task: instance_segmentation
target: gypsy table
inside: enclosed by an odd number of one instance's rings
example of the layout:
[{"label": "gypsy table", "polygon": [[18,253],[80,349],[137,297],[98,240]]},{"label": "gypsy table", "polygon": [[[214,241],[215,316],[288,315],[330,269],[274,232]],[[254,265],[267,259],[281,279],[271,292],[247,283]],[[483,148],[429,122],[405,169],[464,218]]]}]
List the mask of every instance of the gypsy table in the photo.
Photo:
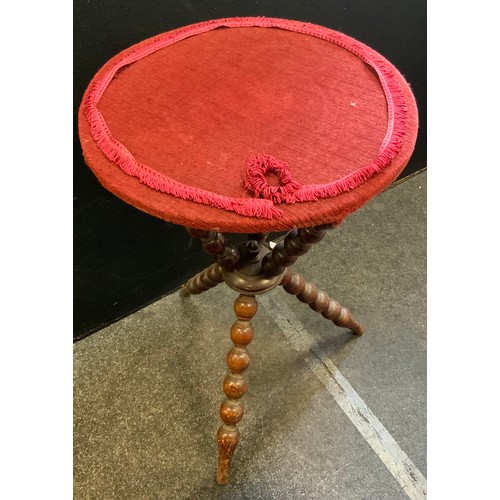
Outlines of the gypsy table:
[{"label": "gypsy table", "polygon": [[[255,296],[279,286],[339,326],[361,336],[363,329],[346,309],[289,267],[328,231],[392,183],[406,165],[414,148],[419,123],[413,94],[401,74],[386,59],[362,43],[333,30],[303,22],[259,17],[213,20],[170,31],[137,44],[114,57],[96,74],[86,91],[79,112],[79,132],[85,160],[104,187],[123,200],[152,215],[185,226],[192,237],[200,239],[205,251],[215,256],[215,263],[188,281],[179,292],[184,297],[200,293],[224,282],[239,294],[233,305],[237,318],[229,331],[234,345],[226,356],[229,372],[222,385],[226,398],[219,411],[223,423],[217,433],[219,452],[217,482],[227,484],[231,460],[240,437],[237,425],[244,413],[240,399],[248,389],[244,373],[250,362],[247,346],[253,339],[252,319],[258,310]],[[236,247],[228,244],[222,232],[249,234],[248,242]],[[284,240],[272,249],[267,239],[268,233],[289,230]]]}]

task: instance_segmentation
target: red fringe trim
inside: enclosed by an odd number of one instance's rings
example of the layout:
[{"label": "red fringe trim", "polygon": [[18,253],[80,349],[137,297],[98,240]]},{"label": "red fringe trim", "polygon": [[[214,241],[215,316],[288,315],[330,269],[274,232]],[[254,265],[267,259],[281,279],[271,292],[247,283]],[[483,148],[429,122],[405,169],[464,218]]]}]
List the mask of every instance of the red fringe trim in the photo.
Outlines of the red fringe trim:
[{"label": "red fringe trim", "polygon": [[[401,150],[407,126],[407,109],[404,95],[391,65],[367,46],[344,34],[313,24],[274,18],[256,17],[244,17],[213,20],[192,25],[165,33],[153,39],[148,43],[130,52],[111,66],[91,87],[85,104],[92,137],[106,156],[127,174],[137,177],[141,182],[154,189],[180,198],[234,212],[240,215],[261,218],[282,218],[282,211],[276,208],[272,203],[290,203],[312,201],[322,198],[333,197],[355,188],[388,165]],[[317,37],[336,44],[351,52],[375,70],[378,76],[387,101],[388,113],[388,128],[378,155],[375,159],[343,178],[328,184],[302,186],[291,178],[286,164],[276,159],[261,161],[252,158],[249,162],[250,175],[244,187],[255,192],[255,196],[263,196],[267,199],[253,198],[232,198],[183,184],[137,161],[126,147],[113,137],[97,105],[107,87],[120,69],[161,49],[187,38],[221,27],[250,27],[254,26],[279,28]],[[282,186],[268,186],[263,175],[270,170],[280,175]]]}]

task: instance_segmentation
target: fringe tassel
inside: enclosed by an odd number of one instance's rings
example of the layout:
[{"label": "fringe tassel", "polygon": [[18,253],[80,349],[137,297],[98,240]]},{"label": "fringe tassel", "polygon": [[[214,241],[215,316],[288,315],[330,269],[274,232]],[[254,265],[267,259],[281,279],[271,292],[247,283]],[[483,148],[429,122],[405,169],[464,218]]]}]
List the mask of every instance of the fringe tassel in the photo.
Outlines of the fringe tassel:
[{"label": "fringe tassel", "polygon": [[[247,163],[247,173],[245,183],[245,189],[253,191],[256,197],[260,197],[276,203],[281,203],[293,195],[294,192],[300,189],[301,185],[291,177],[288,164],[279,160],[268,154],[261,154],[250,157]],[[266,173],[274,173],[279,177],[280,185],[269,185],[265,176]]]},{"label": "fringe tassel", "polygon": [[[213,20],[188,26],[162,34],[132,51],[112,65],[93,85],[90,90],[85,104],[92,137],[106,156],[126,173],[138,178],[141,182],[154,189],[180,198],[234,212],[240,215],[262,218],[281,218],[283,213],[272,204],[312,201],[322,198],[333,197],[355,188],[389,164],[400,151],[404,141],[407,123],[407,109],[404,95],[391,65],[372,50],[351,37],[317,25],[289,20],[260,17],[244,17]],[[244,188],[253,190],[256,196],[263,196],[267,199],[255,198],[232,198],[182,184],[136,161],[130,151],[113,137],[97,105],[104,92],[119,70],[163,48],[187,38],[221,27],[250,27],[254,26],[279,28],[320,38],[338,45],[353,53],[376,71],[386,97],[388,110],[388,128],[377,158],[342,179],[327,184],[302,186],[291,177],[287,164],[267,155],[259,155],[249,160],[249,175]],[[272,171],[280,176],[281,186],[268,186],[264,176],[267,171]]]}]

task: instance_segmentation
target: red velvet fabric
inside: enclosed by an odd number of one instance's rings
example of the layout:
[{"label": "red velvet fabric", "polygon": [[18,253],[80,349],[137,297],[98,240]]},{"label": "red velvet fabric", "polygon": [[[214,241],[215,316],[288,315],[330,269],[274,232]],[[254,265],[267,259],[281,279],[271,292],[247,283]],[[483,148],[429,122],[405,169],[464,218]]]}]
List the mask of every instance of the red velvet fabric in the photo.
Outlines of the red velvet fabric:
[{"label": "red velvet fabric", "polygon": [[[244,187],[248,159],[257,154],[268,154],[288,164],[292,178],[302,185],[328,183],[344,177],[377,156],[387,131],[387,102],[379,79],[373,70],[358,57],[339,46],[313,36],[274,28],[247,27],[217,29],[191,37],[157,51],[121,69],[102,95],[98,106],[113,136],[124,145],[137,160],[181,183],[230,197],[244,198],[253,196]],[[407,125],[402,148],[389,165],[354,189],[334,197],[307,202],[275,205],[283,212],[282,218],[266,219],[244,216],[156,191],[124,172],[103,154],[91,134],[84,104],[92,84],[83,99],[79,117],[79,131],[85,160],[103,185],[121,199],[150,214],[185,226],[229,232],[267,232],[326,223],[338,223],[390,184],[407,164],[413,150],[418,128],[417,108],[411,90],[397,70],[391,66],[404,93],[407,113]],[[138,45],[118,55],[104,66],[92,81],[97,79],[120,57],[142,45]]]}]

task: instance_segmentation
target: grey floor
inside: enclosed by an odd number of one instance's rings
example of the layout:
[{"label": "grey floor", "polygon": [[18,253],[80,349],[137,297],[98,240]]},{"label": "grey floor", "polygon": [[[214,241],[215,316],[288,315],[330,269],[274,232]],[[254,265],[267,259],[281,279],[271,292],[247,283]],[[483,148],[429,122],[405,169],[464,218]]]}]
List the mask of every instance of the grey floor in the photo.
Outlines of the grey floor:
[{"label": "grey floor", "polygon": [[242,438],[234,457],[230,485],[220,486],[215,483],[216,453],[215,433],[219,424],[218,407],[223,398],[222,381],[226,373],[225,357],[230,345],[228,330],[234,320],[232,304],[237,294],[224,285],[184,300],[174,293],[79,342],[74,347],[74,496],[75,500],[148,499],[386,499],[425,498],[426,450],[426,173],[422,172],[384,192],[352,216],[297,262],[294,268],[348,308],[365,328],[365,336],[358,338],[332,324],[280,288],[259,298],[259,310],[253,322],[256,336],[249,348],[252,363],[247,373],[250,386],[244,398],[245,415],[240,425]]}]

